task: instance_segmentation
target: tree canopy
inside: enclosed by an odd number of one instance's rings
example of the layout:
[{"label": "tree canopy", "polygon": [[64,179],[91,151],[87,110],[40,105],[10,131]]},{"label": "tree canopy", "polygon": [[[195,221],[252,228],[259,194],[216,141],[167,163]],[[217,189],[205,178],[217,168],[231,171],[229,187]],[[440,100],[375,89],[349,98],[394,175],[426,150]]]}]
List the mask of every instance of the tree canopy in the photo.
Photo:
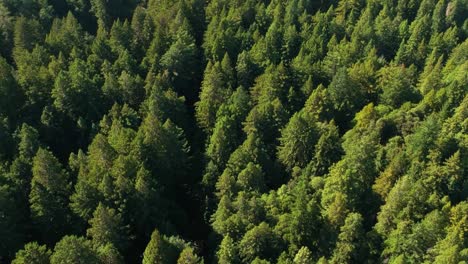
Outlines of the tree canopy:
[{"label": "tree canopy", "polygon": [[468,263],[468,0],[40,0],[0,0],[0,263],[27,264],[220,263],[224,264],[401,263]]}]

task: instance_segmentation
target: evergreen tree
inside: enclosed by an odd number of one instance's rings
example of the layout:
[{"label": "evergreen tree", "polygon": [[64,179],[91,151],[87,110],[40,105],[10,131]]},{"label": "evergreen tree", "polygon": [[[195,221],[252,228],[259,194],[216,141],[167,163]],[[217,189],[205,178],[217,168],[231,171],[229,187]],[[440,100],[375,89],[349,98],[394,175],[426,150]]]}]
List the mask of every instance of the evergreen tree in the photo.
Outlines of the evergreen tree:
[{"label": "evergreen tree", "polygon": [[70,194],[70,183],[69,178],[59,162],[50,151],[40,148],[33,160],[31,187],[30,200],[32,217],[37,225],[37,231],[42,235],[42,239],[46,242],[51,243],[60,238],[66,231],[69,224],[69,219],[68,198]]},{"label": "evergreen tree", "polygon": [[281,1],[245,0],[0,0],[0,263],[201,263],[205,261],[223,263],[467,263],[466,221],[468,134],[467,60],[468,41],[467,0],[334,0],[330,1],[288,0]]},{"label": "evergreen tree", "polygon": [[14,28],[14,37],[15,49],[23,49],[30,50],[40,41],[41,27],[38,21],[34,19],[29,20],[25,17],[20,17],[16,22]]},{"label": "evergreen tree", "polygon": [[181,253],[177,261],[177,264],[200,264],[204,262],[194,253],[194,252],[193,248],[189,247],[186,247]]},{"label": "evergreen tree", "polygon": [[229,87],[229,81],[226,77],[220,64],[218,63],[213,65],[209,63],[205,72],[200,94],[200,101],[196,105],[197,110],[196,114],[198,122],[202,128],[204,128],[207,132],[211,132],[216,122],[216,114],[222,103],[226,101],[230,94],[233,87]]},{"label": "evergreen tree", "polygon": [[162,56],[160,63],[165,72],[173,85],[174,89],[180,94],[185,96],[188,100],[193,101],[196,96],[196,91],[189,85],[196,83],[192,81],[197,75],[198,52],[192,36],[186,31],[181,29],[177,35],[177,39]]},{"label": "evergreen tree", "polygon": [[402,102],[407,101],[412,101],[417,99],[417,94],[415,90],[413,82],[414,82],[413,73],[411,72],[415,69],[410,68],[406,68],[403,66],[389,66],[381,69],[379,75],[380,77],[378,83],[380,90],[381,88],[382,93],[380,97],[381,102],[390,106],[397,107],[401,106]]},{"label": "evergreen tree", "polygon": [[343,153],[341,145],[341,141],[338,129],[333,121],[321,127],[321,134],[315,146],[315,154],[309,165],[314,172],[315,175],[323,175],[327,173],[329,169],[335,162],[339,161],[339,159]]},{"label": "evergreen tree", "polygon": [[112,209],[106,207],[101,204],[100,203],[93,214],[93,218],[89,221],[90,227],[87,231],[87,235],[92,238],[93,243],[97,245],[103,246],[109,243],[115,246],[120,249],[125,249],[126,245],[126,233],[122,221],[121,217]]},{"label": "evergreen tree", "polygon": [[360,110],[367,102],[365,91],[358,86],[355,81],[351,79],[348,72],[346,68],[342,68],[338,69],[336,74],[333,78],[328,88],[327,88],[335,110],[340,114],[337,116],[336,120],[339,126],[346,125],[340,122],[348,121],[356,111]]},{"label": "evergreen tree", "polygon": [[448,228],[446,237],[438,242],[433,249],[430,250],[431,256],[432,255],[430,260],[435,263],[456,262],[465,261],[468,257],[468,252],[466,246],[466,239],[465,228],[467,224],[466,217],[467,203],[463,202],[452,208],[451,213],[451,223]]},{"label": "evergreen tree", "polygon": [[245,233],[245,235],[240,242],[239,247],[240,248],[239,253],[241,257],[244,262],[249,262],[253,261],[256,257],[273,258],[277,254],[278,246],[278,242],[274,234],[270,228],[267,223],[262,223]]},{"label": "evergreen tree", "polygon": [[98,21],[98,24],[102,25],[104,27],[109,27],[109,19],[108,14],[106,8],[106,2],[101,0],[90,0],[91,7],[91,11],[93,12],[96,17]]},{"label": "evergreen tree", "polygon": [[225,236],[222,241],[220,245],[220,247],[217,253],[218,263],[222,264],[233,263],[231,264],[239,263],[239,260],[238,249],[234,242],[234,240],[229,236]]},{"label": "evergreen tree", "polygon": [[16,81],[13,75],[12,69],[11,67],[4,58],[0,56],[0,110],[0,115],[5,117],[9,117],[10,119],[15,120],[18,114],[16,111],[16,107],[22,104],[22,97],[21,93],[18,88]]},{"label": "evergreen tree", "polygon": [[250,162],[247,166],[243,171],[239,173],[237,180],[237,184],[239,185],[240,189],[248,192],[252,191],[263,192],[266,188],[266,186],[264,180],[264,175],[261,169],[261,167]]},{"label": "evergreen tree", "polygon": [[123,258],[119,251],[111,244],[106,244],[108,245],[102,246],[97,249],[98,257],[99,258],[101,263],[117,264],[121,264],[125,263]]},{"label": "evergreen tree", "polygon": [[28,264],[26,263],[35,264],[46,264],[50,263],[50,261],[51,251],[46,248],[46,246],[41,246],[35,242],[33,242],[25,245],[24,249],[18,251],[15,258],[12,262],[12,264]]},{"label": "evergreen tree", "polygon": [[96,264],[100,263],[99,259],[95,251],[92,246],[91,242],[81,237],[71,236],[65,236],[55,245],[54,252],[51,257],[50,262],[52,264],[73,264],[80,263]]},{"label": "evergreen tree", "polygon": [[340,231],[341,231],[330,263],[347,263],[351,262],[358,261],[364,257],[360,252],[362,249],[363,244],[362,240],[364,235],[363,232],[362,221],[362,216],[357,213],[350,213],[346,218],[344,225],[341,227]]},{"label": "evergreen tree", "polygon": [[143,264],[151,264],[168,263],[168,260],[165,254],[166,254],[165,242],[162,237],[158,230],[154,230],[151,236],[151,239],[146,248],[144,252],[143,259]]},{"label": "evergreen tree", "polygon": [[290,171],[296,166],[304,168],[314,156],[314,148],[317,138],[317,130],[313,117],[304,112],[299,112],[292,117],[286,127],[281,132],[282,135],[280,139],[281,144],[278,150],[278,158]]},{"label": "evergreen tree", "polygon": [[15,251],[20,249],[23,243],[25,243],[27,235],[24,224],[24,212],[23,205],[15,201],[13,193],[7,185],[3,184],[0,187],[0,214],[3,216],[0,220],[0,235],[3,239],[0,243],[0,253],[2,254],[2,258],[9,258],[14,256]]},{"label": "evergreen tree", "polygon": [[307,247],[302,247],[297,253],[295,257],[294,258],[294,264],[303,264],[310,263],[314,260],[312,258],[312,254],[310,251]]}]

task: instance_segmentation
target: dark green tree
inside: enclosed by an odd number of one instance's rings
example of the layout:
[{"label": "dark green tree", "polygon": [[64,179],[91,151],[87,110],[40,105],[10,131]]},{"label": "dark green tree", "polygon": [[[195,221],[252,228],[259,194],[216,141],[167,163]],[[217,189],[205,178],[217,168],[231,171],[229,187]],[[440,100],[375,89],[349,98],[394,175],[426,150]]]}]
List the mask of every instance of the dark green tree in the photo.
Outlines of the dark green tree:
[{"label": "dark green tree", "polygon": [[0,56],[0,108],[1,110],[0,115],[5,117],[9,117],[12,121],[16,119],[18,115],[17,111],[17,107],[23,105],[21,91],[20,91],[12,72],[13,69],[4,58]]},{"label": "dark green tree", "polygon": [[44,242],[51,243],[56,241],[66,233],[67,228],[70,223],[70,217],[68,205],[68,201],[71,191],[71,183],[68,175],[59,162],[50,151],[40,148],[33,160],[31,187],[31,192],[29,196],[31,207],[32,218],[36,225],[36,229],[41,235]]}]

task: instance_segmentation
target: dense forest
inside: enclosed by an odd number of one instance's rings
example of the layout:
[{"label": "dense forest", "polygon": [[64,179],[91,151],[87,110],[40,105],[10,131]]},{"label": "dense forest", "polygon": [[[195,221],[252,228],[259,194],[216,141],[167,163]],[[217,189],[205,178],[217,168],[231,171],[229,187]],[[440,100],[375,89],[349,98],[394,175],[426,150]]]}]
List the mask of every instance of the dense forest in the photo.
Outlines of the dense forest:
[{"label": "dense forest", "polygon": [[0,0],[0,263],[27,264],[111,264],[134,263],[152,264],[247,263],[261,264],[364,263],[468,263],[468,0]]}]

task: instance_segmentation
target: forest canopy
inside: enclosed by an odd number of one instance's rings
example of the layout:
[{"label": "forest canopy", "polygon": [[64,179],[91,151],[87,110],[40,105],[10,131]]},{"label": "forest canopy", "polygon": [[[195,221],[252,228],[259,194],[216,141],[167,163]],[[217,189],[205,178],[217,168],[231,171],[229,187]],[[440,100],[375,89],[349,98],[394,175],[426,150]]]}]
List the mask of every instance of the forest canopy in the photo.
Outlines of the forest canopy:
[{"label": "forest canopy", "polygon": [[468,0],[0,0],[0,263],[27,264],[115,264],[132,263],[155,264],[195,264],[208,263],[233,264],[391,263],[468,263]]}]

